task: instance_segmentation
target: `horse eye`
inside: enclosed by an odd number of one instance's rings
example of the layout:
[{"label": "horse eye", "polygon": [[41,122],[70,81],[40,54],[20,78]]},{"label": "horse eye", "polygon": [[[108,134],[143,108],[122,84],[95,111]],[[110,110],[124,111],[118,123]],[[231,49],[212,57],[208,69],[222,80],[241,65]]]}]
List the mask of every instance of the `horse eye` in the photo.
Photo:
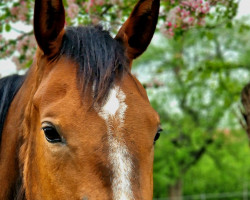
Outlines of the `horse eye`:
[{"label": "horse eye", "polygon": [[55,143],[62,142],[62,138],[61,137],[58,133],[54,127],[45,127],[43,128],[42,128],[44,132],[46,140],[51,143]]},{"label": "horse eye", "polygon": [[154,139],[154,145],[155,143],[159,138],[160,136],[160,134],[163,130],[160,128],[157,132]]}]

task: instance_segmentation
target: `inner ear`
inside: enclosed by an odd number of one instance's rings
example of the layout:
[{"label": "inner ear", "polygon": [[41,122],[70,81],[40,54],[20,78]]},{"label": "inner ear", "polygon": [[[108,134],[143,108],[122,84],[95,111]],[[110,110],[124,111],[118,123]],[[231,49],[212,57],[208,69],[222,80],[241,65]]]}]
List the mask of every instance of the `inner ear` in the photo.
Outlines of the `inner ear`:
[{"label": "inner ear", "polygon": [[65,13],[63,4],[62,0],[36,0],[35,2],[34,21],[34,31],[37,42],[40,48],[44,53],[44,54],[48,56],[52,56],[56,54],[61,46],[62,38],[64,34],[65,17]]},{"label": "inner ear", "polygon": [[160,3],[160,0],[140,0],[135,7],[127,20],[121,28],[118,33],[116,37],[117,40],[122,42],[125,45],[127,53],[128,58],[132,60],[141,55],[146,49],[150,43],[151,40],[155,31],[158,19]]}]

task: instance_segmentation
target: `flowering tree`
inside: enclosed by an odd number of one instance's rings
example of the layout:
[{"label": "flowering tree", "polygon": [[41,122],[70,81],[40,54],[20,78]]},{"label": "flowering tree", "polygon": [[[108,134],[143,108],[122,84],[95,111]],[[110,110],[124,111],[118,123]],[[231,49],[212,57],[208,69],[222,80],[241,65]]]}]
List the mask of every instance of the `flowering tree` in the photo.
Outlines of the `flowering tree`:
[{"label": "flowering tree", "polygon": [[[29,29],[32,31],[26,31],[15,28],[17,22],[27,25],[32,25],[33,17],[34,0],[17,0],[13,1],[3,0],[0,3],[0,58],[12,57],[12,61],[16,64],[18,70],[20,69],[29,67],[32,63],[32,59],[35,54],[36,43],[33,34],[32,28]],[[234,0],[162,0],[161,4],[162,6],[161,10],[159,28],[164,35],[168,37],[178,37],[191,28],[199,26],[202,27],[206,25],[206,18],[211,14],[210,12],[212,7],[217,9],[220,13],[212,14],[218,16],[227,13],[233,6]],[[120,25],[128,16],[136,0],[63,0],[66,10],[67,19],[66,20],[67,25],[92,24],[97,24],[101,23],[104,27],[112,27],[111,31],[117,30]],[[11,31],[17,32],[19,35],[16,39],[8,40],[3,37]]]},{"label": "flowering tree", "polygon": [[[221,134],[229,135],[230,138],[235,136],[235,128],[239,127],[233,109],[235,104],[239,99],[239,92],[248,79],[249,71],[248,47],[249,27],[241,21],[234,21],[237,9],[237,2],[231,1],[172,1],[165,5],[162,9],[170,7],[169,12],[162,12],[160,24],[160,30],[167,39],[162,37],[156,42],[156,46],[151,45],[141,60],[136,62],[139,66],[138,74],[147,72],[152,76],[150,80],[145,82],[152,104],[157,110],[161,117],[162,126],[164,130],[160,140],[156,143],[155,154],[154,177],[154,195],[158,198],[168,195],[169,199],[181,200],[183,194],[188,195],[193,194],[185,192],[188,184],[190,189],[193,183],[185,183],[185,178],[192,168],[201,162],[202,158],[207,154],[214,145],[224,145],[224,141],[217,140]],[[147,71],[145,65],[150,62],[155,67]],[[213,187],[209,192],[211,193],[220,189]],[[225,192],[225,188],[221,187],[220,191]]]}]

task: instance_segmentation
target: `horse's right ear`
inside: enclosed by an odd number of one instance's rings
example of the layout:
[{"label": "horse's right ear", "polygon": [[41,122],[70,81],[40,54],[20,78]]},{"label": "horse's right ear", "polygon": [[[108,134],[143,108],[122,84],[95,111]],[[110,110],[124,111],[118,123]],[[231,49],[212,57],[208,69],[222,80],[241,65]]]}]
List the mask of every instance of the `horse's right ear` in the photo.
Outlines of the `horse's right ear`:
[{"label": "horse's right ear", "polygon": [[52,57],[58,52],[61,45],[62,39],[64,33],[65,17],[65,13],[63,4],[62,0],[35,0],[34,21],[34,33],[38,44],[40,48],[44,53],[46,55],[50,57]]}]

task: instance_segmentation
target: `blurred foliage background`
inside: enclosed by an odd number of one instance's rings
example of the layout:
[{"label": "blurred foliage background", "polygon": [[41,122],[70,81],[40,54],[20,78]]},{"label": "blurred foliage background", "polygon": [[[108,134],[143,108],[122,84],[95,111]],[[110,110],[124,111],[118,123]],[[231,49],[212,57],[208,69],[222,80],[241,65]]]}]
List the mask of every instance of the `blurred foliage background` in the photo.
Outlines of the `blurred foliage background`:
[{"label": "blurred foliage background", "polygon": [[[250,153],[248,137],[245,132],[241,114],[240,94],[243,87],[249,82],[250,72],[250,27],[249,18],[236,19],[238,0],[162,0],[158,28],[152,43],[146,52],[140,58],[135,61],[133,71],[138,77],[146,88],[153,107],[157,110],[160,115],[163,131],[155,146],[154,179],[154,198],[159,199],[168,199],[172,200],[191,199],[250,199]],[[33,0],[16,0],[12,1],[2,0],[0,4],[0,59],[12,59],[18,70],[27,69],[32,63],[36,45],[32,30]],[[64,0],[67,16],[67,25],[92,24],[100,24],[109,29],[114,36],[116,31],[128,16],[137,0],[90,0],[86,1],[78,0]],[[5,36],[14,32],[19,34],[15,39],[9,39]],[[19,28],[23,25],[25,29]]]}]

